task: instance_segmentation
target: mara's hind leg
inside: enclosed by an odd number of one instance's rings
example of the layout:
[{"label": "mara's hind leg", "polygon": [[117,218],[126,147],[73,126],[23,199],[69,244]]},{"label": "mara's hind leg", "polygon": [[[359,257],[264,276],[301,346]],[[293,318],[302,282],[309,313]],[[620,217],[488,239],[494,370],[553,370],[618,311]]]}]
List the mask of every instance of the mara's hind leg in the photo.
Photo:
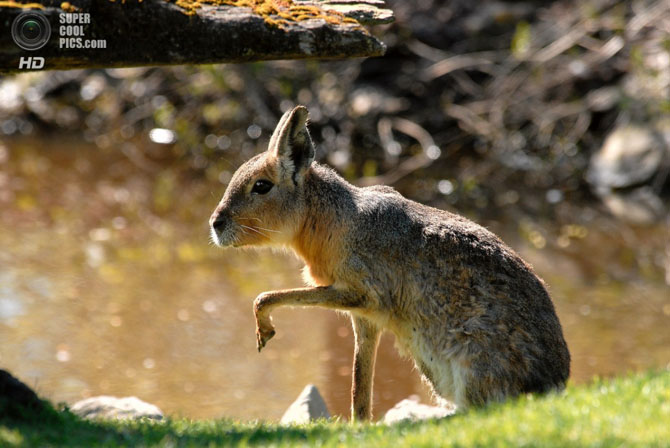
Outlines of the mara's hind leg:
[{"label": "mara's hind leg", "polygon": [[466,379],[464,383],[463,398],[465,406],[470,407],[479,407],[491,402],[503,401],[509,392],[507,386],[489,375],[481,376],[475,374],[471,371]]},{"label": "mara's hind leg", "polygon": [[508,363],[498,357],[481,354],[480,356],[468,357],[461,357],[451,360],[451,374],[454,399],[459,408],[476,407],[482,406],[488,403],[501,401],[512,395],[517,395],[520,391],[520,385],[515,379],[515,373],[509,370]]},{"label": "mara's hind leg", "polygon": [[555,379],[557,373],[552,371],[552,365],[541,359],[536,350],[530,353],[510,350],[495,350],[479,351],[476,356],[472,356],[464,362],[459,363],[464,367],[461,371],[463,382],[462,398],[467,406],[479,406],[492,402],[497,402],[526,393],[545,393],[552,390],[560,390],[564,384],[563,378]]},{"label": "mara's hind leg", "polygon": [[487,354],[470,361],[467,369],[462,369],[463,381],[462,398],[466,406],[481,406],[493,402],[500,402],[527,392],[544,392],[544,390],[529,388],[528,384],[532,373],[528,362],[518,356],[508,358],[501,356],[491,356]]}]

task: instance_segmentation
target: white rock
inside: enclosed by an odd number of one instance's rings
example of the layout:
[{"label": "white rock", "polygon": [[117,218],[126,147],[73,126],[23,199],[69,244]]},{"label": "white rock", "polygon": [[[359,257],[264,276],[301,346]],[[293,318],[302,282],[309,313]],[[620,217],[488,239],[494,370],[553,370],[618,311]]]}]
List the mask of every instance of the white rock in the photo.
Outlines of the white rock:
[{"label": "white rock", "polygon": [[154,405],[145,402],[136,397],[129,397],[119,398],[111,396],[98,396],[78,401],[70,408],[71,412],[83,418],[93,419],[96,418],[121,419],[133,419],[146,418],[159,420],[163,418],[163,414],[161,410]]},{"label": "white rock", "polygon": [[296,400],[291,404],[282,417],[280,423],[283,424],[303,424],[321,418],[330,418],[330,414],[325,403],[316,386],[308,384],[303,390]]},{"label": "white rock", "polygon": [[664,204],[662,200],[651,187],[643,186],[627,192],[611,193],[602,197],[603,202],[610,212],[615,216],[625,222],[640,225],[651,225],[658,222],[666,213]]},{"label": "white rock", "polygon": [[602,146],[592,157],[586,179],[594,186],[604,188],[623,188],[647,181],[653,176],[660,166],[665,150],[663,141],[652,127],[645,127],[634,125],[626,125],[617,128],[608,135]]},{"label": "white rock", "polygon": [[382,423],[391,424],[407,420],[414,421],[442,418],[446,417],[455,413],[456,409],[455,405],[448,403],[443,407],[433,406],[419,403],[416,395],[399,402],[385,414]]}]

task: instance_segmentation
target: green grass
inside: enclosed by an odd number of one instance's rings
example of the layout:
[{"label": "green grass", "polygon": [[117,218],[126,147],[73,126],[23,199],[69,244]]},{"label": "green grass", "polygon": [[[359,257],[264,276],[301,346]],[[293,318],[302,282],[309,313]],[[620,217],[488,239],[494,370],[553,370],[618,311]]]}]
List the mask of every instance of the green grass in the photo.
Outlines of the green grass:
[{"label": "green grass", "polygon": [[91,422],[82,420],[66,411],[49,411],[18,421],[0,421],[0,445],[9,447],[76,446],[228,446],[232,445],[397,447],[474,446],[605,446],[670,446],[670,371],[644,373],[611,380],[597,380],[585,386],[572,386],[562,393],[543,396],[527,396],[517,400],[457,415],[443,420],[418,423],[405,423],[392,426],[338,422],[322,422],[285,428],[275,423],[251,422],[238,422],[230,420],[206,420],[168,419],[162,422],[139,421],[131,422],[105,421]]}]

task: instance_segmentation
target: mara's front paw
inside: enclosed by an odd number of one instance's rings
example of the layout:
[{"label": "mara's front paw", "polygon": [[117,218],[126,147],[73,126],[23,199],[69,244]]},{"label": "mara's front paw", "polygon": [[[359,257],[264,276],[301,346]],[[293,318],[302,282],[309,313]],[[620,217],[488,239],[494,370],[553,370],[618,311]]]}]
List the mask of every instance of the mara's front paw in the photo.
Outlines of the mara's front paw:
[{"label": "mara's front paw", "polygon": [[273,326],[269,321],[263,322],[257,322],[256,335],[257,348],[259,353],[269,340],[275,335],[275,331]]},{"label": "mara's front paw", "polygon": [[269,315],[270,309],[268,305],[270,305],[271,297],[270,293],[262,293],[254,300],[254,314],[256,321],[256,334],[257,348],[259,352],[275,334],[275,331]]}]

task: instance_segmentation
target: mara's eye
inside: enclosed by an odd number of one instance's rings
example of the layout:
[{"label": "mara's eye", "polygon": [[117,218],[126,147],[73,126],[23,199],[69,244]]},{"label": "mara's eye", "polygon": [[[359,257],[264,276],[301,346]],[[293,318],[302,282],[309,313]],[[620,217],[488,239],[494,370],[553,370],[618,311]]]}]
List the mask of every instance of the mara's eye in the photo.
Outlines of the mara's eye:
[{"label": "mara's eye", "polygon": [[273,183],[267,180],[262,179],[256,181],[253,186],[251,193],[261,194],[265,194],[269,192],[272,188],[274,185]]}]

